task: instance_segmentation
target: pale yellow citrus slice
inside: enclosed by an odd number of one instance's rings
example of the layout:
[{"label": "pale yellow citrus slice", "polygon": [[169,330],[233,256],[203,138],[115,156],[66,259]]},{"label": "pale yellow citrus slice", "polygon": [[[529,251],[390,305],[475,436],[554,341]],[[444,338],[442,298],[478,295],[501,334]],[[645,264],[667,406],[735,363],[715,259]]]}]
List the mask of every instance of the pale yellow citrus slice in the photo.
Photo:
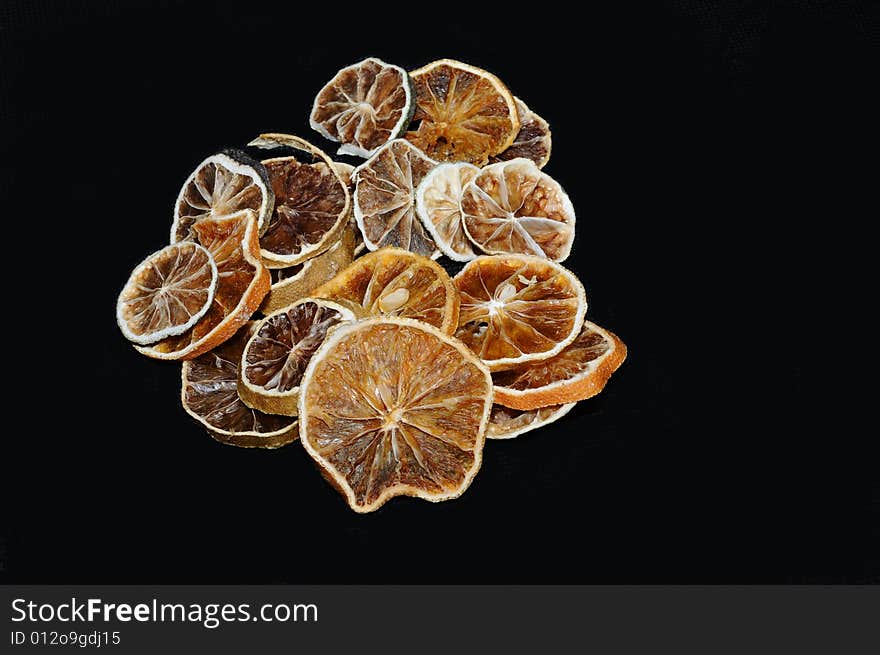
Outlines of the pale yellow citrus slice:
[{"label": "pale yellow citrus slice", "polygon": [[624,361],[627,354],[626,346],[616,335],[586,320],[577,338],[554,357],[538,362],[526,363],[514,369],[493,374],[496,402],[515,409],[528,410],[555,404],[575,402],[597,395],[605,386],[608,380]]},{"label": "pale yellow citrus slice", "polygon": [[401,135],[408,125],[413,111],[411,83],[405,70],[372,57],[342,69],[321,89],[314,101],[309,123],[313,129],[332,141],[342,142],[337,154],[344,154],[368,157],[378,148]]},{"label": "pale yellow citrus slice", "polygon": [[311,295],[315,297],[328,298],[362,308],[365,314],[403,317],[421,320],[438,328],[446,334],[452,334],[458,325],[459,299],[455,285],[443,268],[432,260],[398,248],[383,248],[355,260],[334,278],[314,290]]},{"label": "pale yellow citrus slice", "polygon": [[570,253],[574,238],[575,224],[575,213],[569,197],[558,183],[540,170],[531,160],[519,158],[486,166],[464,189],[461,202],[462,221],[468,237],[483,251],[494,254],[515,253],[541,256],[559,262],[565,260]]},{"label": "pale yellow citrus slice", "polygon": [[518,410],[509,408],[495,403],[492,408],[487,433],[487,439],[510,439],[551,423],[564,416],[577,404],[572,402],[565,404],[548,406],[532,410]]},{"label": "pale yellow citrus slice", "polygon": [[373,318],[340,326],[329,333],[320,349],[312,356],[301,382],[299,408],[301,442],[332,484],[343,493],[350,507],[357,512],[372,512],[394,496],[414,496],[434,502],[458,497],[466,490],[480,466],[492,399],[491,380],[488,370],[459,342],[424,322],[395,318]]},{"label": "pale yellow citrus slice", "polygon": [[464,187],[479,174],[480,168],[464,162],[440,164],[424,177],[416,190],[416,209],[419,217],[443,254],[456,261],[469,261],[476,256],[473,249],[473,244],[467,236],[462,227],[460,203]]},{"label": "pale yellow citrus slice", "polygon": [[502,152],[490,158],[490,162],[505,161],[521,157],[529,159],[535,163],[539,168],[543,168],[549,161],[552,148],[552,138],[549,126],[545,120],[535,113],[519,98],[514,97],[520,119],[520,129],[512,144]]},{"label": "pale yellow citrus slice", "polygon": [[252,210],[256,215],[257,229],[260,234],[266,229],[273,206],[274,196],[265,167],[244,153],[236,150],[227,150],[205,159],[186,180],[175,203],[174,218],[171,229],[171,241],[192,240],[191,229],[196,222],[204,218],[222,218],[246,210]]},{"label": "pale yellow citrus slice", "polygon": [[150,346],[136,346],[141,353],[157,359],[191,359],[217,346],[237,332],[259,306],[270,287],[269,271],[261,264],[255,212],[246,210],[236,214],[219,218],[203,218],[192,225],[190,232],[192,238],[210,252],[218,270],[218,282],[210,308],[191,328],[179,335],[168,337]]},{"label": "pale yellow citrus slice", "polygon": [[410,73],[415,92],[415,108],[412,124],[405,137],[437,161],[466,161],[479,166],[485,164],[490,156],[500,153],[512,144],[520,128],[518,113],[514,99],[508,89],[497,77],[482,69],[457,61],[446,59],[436,61]]},{"label": "pale yellow citrus slice", "polygon": [[461,300],[459,327],[455,334],[494,371],[509,369],[531,361],[546,359],[558,353],[576,338],[583,323],[587,303],[583,286],[574,274],[559,265],[542,258],[522,255],[505,256],[482,256],[468,263],[454,278]]},{"label": "pale yellow citrus slice", "polygon": [[134,270],[119,296],[117,304],[117,322],[126,339],[138,344],[148,344],[167,337],[181,334],[194,325],[208,310],[213,300],[218,280],[218,271],[211,254],[199,244],[189,242],[170,245],[151,255]]},{"label": "pale yellow citrus slice", "polygon": [[278,448],[298,438],[297,422],[295,418],[269,415],[247,407],[240,399],[238,393],[239,369],[242,351],[256,324],[252,322],[244,325],[233,337],[214,349],[192,360],[183,362],[181,399],[184,410],[207,429],[214,438],[223,443],[244,447]]},{"label": "pale yellow citrus slice", "polygon": [[415,206],[415,189],[436,163],[407,141],[398,139],[390,142],[375,152],[371,158],[355,169],[354,216],[368,250],[375,250],[384,246],[399,247],[424,256],[437,257],[440,253],[430,235],[417,217]]},{"label": "pale yellow citrus slice", "polygon": [[250,407],[272,414],[296,416],[300,383],[307,364],[314,353],[319,348],[330,329],[343,322],[354,320],[355,316],[351,310],[333,301],[324,299],[304,298],[290,306],[268,315],[258,323],[242,354],[239,384],[239,397]]}]

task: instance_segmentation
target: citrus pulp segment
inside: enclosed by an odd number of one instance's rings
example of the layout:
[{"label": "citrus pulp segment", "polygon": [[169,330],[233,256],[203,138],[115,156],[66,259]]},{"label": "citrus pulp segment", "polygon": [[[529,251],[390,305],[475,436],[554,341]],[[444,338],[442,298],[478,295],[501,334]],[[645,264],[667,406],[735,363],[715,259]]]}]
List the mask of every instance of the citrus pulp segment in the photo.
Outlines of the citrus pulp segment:
[{"label": "citrus pulp segment", "polygon": [[529,159],[535,163],[539,168],[543,168],[549,161],[552,148],[552,138],[549,126],[545,120],[535,113],[519,98],[514,97],[520,119],[520,129],[512,144],[502,152],[490,158],[490,162],[505,161],[520,157]]},{"label": "citrus pulp segment", "polygon": [[464,162],[439,164],[423,178],[416,190],[416,210],[419,217],[443,254],[456,261],[469,261],[475,257],[473,245],[462,228],[460,201],[464,187],[479,174],[480,168]]},{"label": "citrus pulp segment", "polygon": [[497,404],[493,405],[487,432],[487,439],[510,439],[531,431],[555,421],[568,413],[577,404],[574,402],[565,404],[548,406],[533,410],[516,410]]}]

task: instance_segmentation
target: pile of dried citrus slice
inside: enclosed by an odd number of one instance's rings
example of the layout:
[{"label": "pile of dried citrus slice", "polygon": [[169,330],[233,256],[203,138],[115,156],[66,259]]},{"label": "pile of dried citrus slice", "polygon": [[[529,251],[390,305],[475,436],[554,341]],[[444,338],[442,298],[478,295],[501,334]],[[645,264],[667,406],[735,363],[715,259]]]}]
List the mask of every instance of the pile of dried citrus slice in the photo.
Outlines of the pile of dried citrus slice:
[{"label": "pile of dried citrus slice", "polygon": [[[550,127],[493,74],[455,60],[439,60],[411,72],[373,57],[340,70],[315,96],[309,124],[323,137],[339,144],[338,154],[365,158],[357,165],[336,161],[304,139],[283,133],[261,134],[249,144],[251,154],[233,149],[207,157],[186,180],[174,204],[169,243],[137,265],[117,299],[116,316],[122,334],[148,357],[182,362],[182,407],[220,442],[245,447],[277,448],[298,439],[321,472],[356,512],[372,512],[394,496],[413,496],[436,502],[461,496],[480,469],[486,439],[510,439],[564,417],[577,402],[597,395],[626,357],[626,346],[612,333],[585,319],[587,300],[581,280],[559,263],[569,256],[575,236],[575,211],[562,186],[542,170],[552,155]],[[442,256],[465,265],[452,277],[437,260]],[[271,157],[257,160],[258,149],[270,150]]]}]

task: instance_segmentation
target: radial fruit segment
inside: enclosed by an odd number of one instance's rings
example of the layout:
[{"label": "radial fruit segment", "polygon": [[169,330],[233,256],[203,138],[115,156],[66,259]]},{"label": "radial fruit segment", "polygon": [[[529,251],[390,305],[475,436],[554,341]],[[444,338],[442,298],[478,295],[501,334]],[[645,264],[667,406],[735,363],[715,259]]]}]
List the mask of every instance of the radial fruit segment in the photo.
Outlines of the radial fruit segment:
[{"label": "radial fruit segment", "polygon": [[415,496],[435,502],[457,497],[464,492],[479,469],[492,399],[491,380],[487,369],[458,342],[425,323],[403,319],[372,319],[344,325],[331,332],[310,362],[302,381],[299,408],[301,439],[309,455],[313,457],[328,478],[344,494],[350,507],[357,512],[371,512],[396,495]]},{"label": "radial fruit segment", "polygon": [[546,359],[558,353],[577,336],[582,324],[587,304],[583,286],[573,274],[557,264],[540,257],[521,256],[482,256],[468,263],[454,278],[461,300],[459,326],[456,335],[494,371],[512,368],[526,362]]},{"label": "radial fruit segment", "polygon": [[487,433],[487,439],[510,439],[551,423],[566,415],[577,404],[573,402],[560,405],[554,405],[532,410],[515,410],[495,403],[492,408]]},{"label": "radial fruit segment", "polygon": [[549,161],[552,148],[552,141],[551,132],[548,124],[545,120],[535,113],[521,100],[514,97],[520,119],[520,129],[512,144],[501,153],[490,158],[490,162],[505,161],[521,157],[529,159],[535,163],[539,168],[543,168]]},{"label": "radial fruit segment", "polygon": [[463,191],[466,185],[479,174],[480,169],[467,162],[439,164],[421,182],[416,191],[416,209],[419,217],[443,254],[456,261],[469,261],[476,256],[473,249],[473,244],[464,232],[460,204]]}]

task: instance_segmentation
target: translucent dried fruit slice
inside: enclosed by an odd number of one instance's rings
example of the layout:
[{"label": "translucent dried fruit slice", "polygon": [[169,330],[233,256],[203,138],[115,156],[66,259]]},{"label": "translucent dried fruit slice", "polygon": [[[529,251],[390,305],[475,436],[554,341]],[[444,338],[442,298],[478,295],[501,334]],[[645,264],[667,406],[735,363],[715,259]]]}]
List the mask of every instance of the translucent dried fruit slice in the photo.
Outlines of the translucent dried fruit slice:
[{"label": "translucent dried fruit slice", "polygon": [[495,403],[492,408],[487,433],[487,438],[494,439],[510,439],[531,431],[553,422],[567,414],[576,405],[575,401],[567,404],[553,405],[533,410],[515,410]]},{"label": "translucent dried fruit slice", "polygon": [[509,369],[531,361],[547,359],[558,353],[576,338],[583,323],[587,303],[583,286],[574,274],[559,265],[542,258],[522,255],[505,256],[482,256],[468,263],[454,278],[461,300],[459,327],[455,334],[494,371]]},{"label": "translucent dried fruit slice", "polygon": [[331,332],[309,363],[301,384],[299,410],[302,443],[334,486],[344,494],[350,507],[357,512],[371,512],[396,495],[416,496],[434,502],[458,497],[465,491],[480,467],[492,396],[490,375],[487,370],[462,344],[423,322],[404,319],[380,318],[342,325]]},{"label": "translucent dried fruit slice", "polygon": [[312,292],[313,297],[322,297],[344,302],[363,308],[367,314],[405,317],[423,321],[438,328],[446,334],[452,334],[458,325],[459,299],[455,285],[443,268],[432,260],[398,248],[384,248],[359,258],[335,277]]},{"label": "translucent dried fruit slice", "polygon": [[272,285],[260,308],[263,313],[267,314],[287,306],[298,300],[307,296],[318,286],[331,279],[352,262],[354,255],[356,229],[347,226],[339,241],[324,252],[300,264],[290,267],[270,270]]},{"label": "translucent dried fruit slice", "polygon": [[520,129],[512,144],[501,153],[490,158],[490,162],[506,161],[520,157],[529,159],[535,163],[539,168],[543,168],[549,161],[552,148],[552,141],[551,132],[548,124],[545,120],[535,113],[519,98],[514,97],[520,119]]},{"label": "translucent dried fruit slice", "polygon": [[337,153],[368,157],[378,148],[401,135],[408,125],[413,111],[411,83],[405,70],[375,58],[368,58],[360,62],[342,69],[321,90],[315,98],[310,118],[310,126],[329,140],[343,143]]},{"label": "translucent dried fruit slice", "polygon": [[405,140],[395,140],[380,148],[367,162],[355,169],[354,216],[368,249],[375,250],[384,246],[400,247],[421,255],[437,257],[440,253],[430,235],[416,216],[415,203],[415,189],[436,163]]},{"label": "translucent dried fruit slice", "polygon": [[255,212],[246,210],[237,214],[220,218],[203,218],[192,226],[191,236],[211,253],[218,271],[218,281],[212,304],[203,317],[184,333],[164,339],[150,346],[136,346],[140,352],[153,358],[178,360],[193,358],[217,346],[237,332],[259,306],[270,287],[269,273],[260,260]]},{"label": "translucent dried fruit slice", "polygon": [[418,215],[442,252],[455,261],[469,261],[475,257],[473,245],[462,228],[460,203],[464,187],[479,174],[480,169],[468,163],[459,162],[439,164],[422,180],[416,191],[416,207]]},{"label": "translucent dried fruit slice", "polygon": [[291,148],[298,153],[294,156],[275,157],[263,161],[268,173],[275,200],[267,229],[260,239],[261,255],[269,268],[284,268],[300,263],[325,251],[338,240],[348,221],[351,201],[347,180],[343,179],[340,168],[322,151],[306,141],[292,135],[271,133],[261,135],[248,145],[264,148]]},{"label": "translucent dried fruit slice", "polygon": [[247,407],[240,399],[238,393],[239,368],[243,349],[256,325],[254,321],[244,326],[230,339],[216,348],[192,360],[183,362],[181,399],[184,410],[207,429],[214,438],[223,443],[244,447],[277,448],[293,441],[298,437],[297,422],[295,418],[265,414]]},{"label": "translucent dried fruit slice", "polygon": [[151,255],[134,270],[119,296],[117,304],[117,322],[124,336],[134,343],[147,344],[184,332],[194,325],[208,310],[213,300],[218,280],[218,271],[211,254],[200,245],[189,242],[170,245]]},{"label": "translucent dried fruit slice", "polygon": [[464,227],[468,237],[483,250],[492,254],[515,253],[542,256],[558,262],[565,260],[570,253],[574,238],[575,214],[569,197],[555,180],[539,170],[531,160],[520,158],[486,166],[465,189],[462,195],[461,206]]},{"label": "translucent dried fruit slice", "polygon": [[340,304],[324,299],[305,298],[290,306],[272,314],[260,321],[244,349],[240,368],[239,395],[246,405],[267,413],[290,416],[296,416],[300,383],[307,364],[326,337],[328,330],[343,322],[356,319],[354,313]]},{"label": "translucent dried fruit slice", "polygon": [[172,243],[183,240],[192,240],[192,227],[198,221],[205,218],[222,218],[246,210],[252,210],[256,215],[258,232],[262,233],[266,229],[273,206],[274,197],[266,169],[261,164],[242,152],[235,150],[227,150],[205,159],[186,180],[176,200],[170,239]]},{"label": "translucent dried fruit slice", "polygon": [[611,375],[616,371],[626,358],[627,350],[625,344],[614,334],[586,320],[577,338],[557,355],[544,361],[528,363],[514,369],[493,374],[496,402],[516,409],[529,410],[554,404],[574,402],[595,396],[603,389]]},{"label": "translucent dried fruit slice", "polygon": [[464,161],[479,165],[485,164],[490,156],[500,153],[511,145],[519,131],[520,125],[515,101],[507,88],[498,78],[484,70],[453,60],[446,59],[433,62],[411,73],[415,92],[415,108],[412,127],[405,137],[437,161]]}]

